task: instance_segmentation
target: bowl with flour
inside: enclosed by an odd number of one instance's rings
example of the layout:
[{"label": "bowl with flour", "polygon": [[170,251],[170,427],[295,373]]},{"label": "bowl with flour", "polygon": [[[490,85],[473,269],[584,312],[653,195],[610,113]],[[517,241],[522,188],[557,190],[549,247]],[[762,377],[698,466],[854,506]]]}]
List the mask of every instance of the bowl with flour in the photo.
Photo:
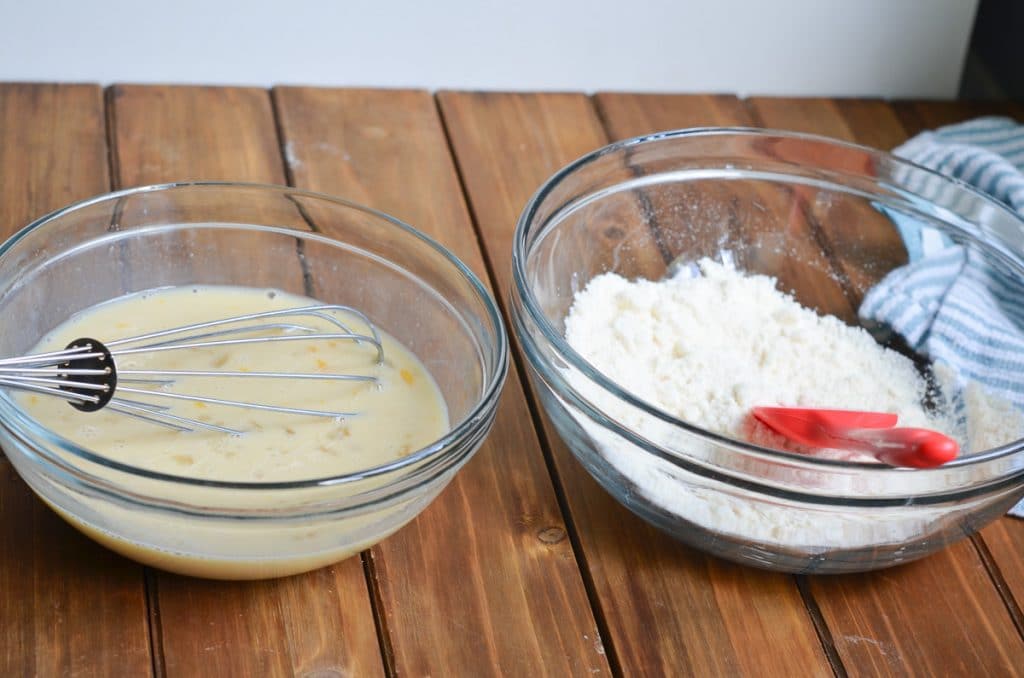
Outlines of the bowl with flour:
[{"label": "bowl with flour", "polygon": [[[1021,218],[980,193],[879,151],[814,136],[752,129],[704,129],[670,132],[618,142],[582,158],[550,178],[528,203],[517,225],[513,255],[513,326],[524,347],[543,406],[573,454],[610,494],[642,518],[688,544],[723,558],[772,570],[827,573],[871,570],[919,558],[969,535],[1011,508],[1024,496],[1024,417],[1019,396],[995,361],[979,358],[979,346],[1012,352],[1015,311],[1006,301],[1024,280]],[[757,405],[881,411],[897,414],[900,426],[934,429],[958,440],[960,456],[937,469],[889,467],[862,453],[806,448],[783,439],[750,416]],[[940,280],[909,258],[901,236],[909,228],[927,228],[945,240],[947,260],[958,263],[953,283],[968,281],[971,311],[984,319],[964,341],[933,342],[950,331],[927,314],[963,319],[951,298],[925,294]]]},{"label": "bowl with flour", "polygon": [[[507,344],[498,309],[480,281],[445,248],[397,219],[340,199],[284,187],[197,182],[132,189],[87,200],[38,219],[0,247],[0,312],[10,320],[0,338],[0,355],[6,358],[63,348],[72,337],[94,337],[112,347],[123,338],[250,313],[272,313],[321,304],[332,306],[316,313],[259,320],[256,328],[212,337],[224,343],[200,349],[114,353],[120,397],[141,419],[107,407],[91,414],[41,394],[0,390],[0,446],[33,491],[69,523],[105,546],[145,564],[193,576],[228,579],[254,579],[289,575],[327,565],[359,552],[403,527],[430,503],[477,450],[490,430],[507,367]],[[165,384],[133,385],[131,371],[175,371]],[[151,410],[131,388],[161,392],[169,409]],[[145,420],[168,415],[196,423],[187,432]],[[353,380],[278,378],[267,373],[358,376]],[[219,400],[289,408],[286,412],[229,406]],[[243,340],[267,336],[290,339],[276,344]],[[294,410],[312,410],[330,416],[306,416]],[[198,343],[211,329],[192,331]]]}]

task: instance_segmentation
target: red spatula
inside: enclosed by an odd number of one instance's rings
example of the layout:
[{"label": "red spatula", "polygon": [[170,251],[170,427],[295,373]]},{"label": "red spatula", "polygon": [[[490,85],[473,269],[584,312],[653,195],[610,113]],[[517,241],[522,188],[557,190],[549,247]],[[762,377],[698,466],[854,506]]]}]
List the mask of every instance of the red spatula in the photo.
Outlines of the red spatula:
[{"label": "red spatula", "polygon": [[754,407],[753,416],[776,432],[795,442],[812,447],[839,449],[864,452],[889,465],[919,468],[935,467],[954,459],[959,451],[958,442],[936,431],[918,428],[894,428],[898,418],[894,414],[841,410],[775,407]]}]

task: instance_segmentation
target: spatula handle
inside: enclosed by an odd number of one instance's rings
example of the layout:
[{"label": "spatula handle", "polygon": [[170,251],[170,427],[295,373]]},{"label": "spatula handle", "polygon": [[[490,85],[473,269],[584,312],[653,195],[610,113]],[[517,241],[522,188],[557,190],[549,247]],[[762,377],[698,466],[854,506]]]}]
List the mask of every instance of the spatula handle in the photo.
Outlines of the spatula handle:
[{"label": "spatula handle", "polygon": [[958,442],[949,437],[936,431],[918,428],[891,428],[889,429],[850,429],[837,436],[849,444],[848,449],[870,453],[880,461],[889,465],[921,468],[929,468],[941,465],[955,458],[959,450]]}]

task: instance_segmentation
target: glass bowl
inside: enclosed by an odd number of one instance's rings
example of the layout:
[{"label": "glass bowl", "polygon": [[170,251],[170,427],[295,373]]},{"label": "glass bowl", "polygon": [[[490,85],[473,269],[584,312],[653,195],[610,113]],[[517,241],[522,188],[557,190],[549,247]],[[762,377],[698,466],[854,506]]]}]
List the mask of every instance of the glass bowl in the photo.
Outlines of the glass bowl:
[{"label": "glass bowl", "polygon": [[212,578],[249,579],[289,575],[323,566],[358,552],[394,532],[423,510],[478,448],[491,428],[507,367],[507,341],[497,307],[478,279],[450,252],[416,230],[385,214],[339,199],[284,187],[196,182],[138,188],[86,200],[38,219],[0,246],[0,314],[8,320],[0,337],[0,356],[22,356],[47,332],[77,311],[124,294],[166,286],[198,284],[272,288],[359,308],[418,357],[434,378],[448,407],[450,429],[443,437],[397,461],[337,476],[285,482],[220,482],[163,474],[114,462],[54,434],[23,411],[7,392],[0,392],[0,444],[17,471],[41,499],[74,526],[106,546],[143,563],[179,573]]},{"label": "glass bowl", "polygon": [[597,275],[611,271],[630,279],[658,279],[705,256],[746,272],[771,275],[805,306],[859,325],[857,310],[863,295],[908,257],[892,223],[931,226],[1014,281],[1024,281],[1024,221],[1008,209],[970,188],[879,151],[814,136],[752,129],[698,129],[668,132],[615,143],[579,159],[550,178],[530,200],[518,222],[514,240],[512,313],[514,329],[522,344],[545,411],[577,459],[611,495],[642,518],[695,548],[734,561],[779,571],[836,573],[876,569],[919,558],[969,535],[1008,510],[1024,495],[1024,441],[1008,438],[934,469],[918,470],[777,451],[708,431],[679,419],[623,389],[583,359],[564,339],[565,321],[575,294]]}]

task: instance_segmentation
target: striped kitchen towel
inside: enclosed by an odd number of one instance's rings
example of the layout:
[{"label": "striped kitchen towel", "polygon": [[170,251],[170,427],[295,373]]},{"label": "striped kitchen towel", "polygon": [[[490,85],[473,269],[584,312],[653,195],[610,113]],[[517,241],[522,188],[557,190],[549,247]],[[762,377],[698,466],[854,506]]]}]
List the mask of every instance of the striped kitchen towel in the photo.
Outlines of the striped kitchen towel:
[{"label": "striped kitchen towel", "polygon": [[[1009,428],[1024,427],[1024,284],[989,263],[974,249],[953,242],[947,235],[908,215],[889,212],[905,243],[910,263],[890,273],[866,295],[858,314],[871,324],[878,324],[902,336],[911,348],[951,367],[961,387],[974,381],[990,394],[1017,407],[1017,412],[1007,411],[1000,417]],[[966,182],[1024,215],[1024,127],[1007,118],[986,117],[920,134],[893,151],[895,155]],[[909,181],[905,187],[933,201],[942,197],[943,184],[933,178],[918,176],[913,186]],[[953,395],[955,413],[965,410],[963,392]],[[984,214],[964,214],[973,223],[984,223]],[[1010,512],[1024,518],[1024,500]],[[1016,436],[1024,437],[1024,428]],[[949,206],[962,213],[955,204]]]},{"label": "striped kitchen towel", "polygon": [[[1002,117],[985,117],[920,134],[894,150],[894,154],[941,173],[963,181],[1005,204],[1019,213],[1024,214],[1024,127],[1011,119]],[[950,244],[949,240],[935,229],[923,228],[915,219],[897,218],[896,222],[906,245],[911,263]],[[934,200],[943,196],[944,184],[920,175],[916,180],[908,181],[905,187],[921,196]],[[963,207],[954,203],[951,207],[964,215]]]}]

